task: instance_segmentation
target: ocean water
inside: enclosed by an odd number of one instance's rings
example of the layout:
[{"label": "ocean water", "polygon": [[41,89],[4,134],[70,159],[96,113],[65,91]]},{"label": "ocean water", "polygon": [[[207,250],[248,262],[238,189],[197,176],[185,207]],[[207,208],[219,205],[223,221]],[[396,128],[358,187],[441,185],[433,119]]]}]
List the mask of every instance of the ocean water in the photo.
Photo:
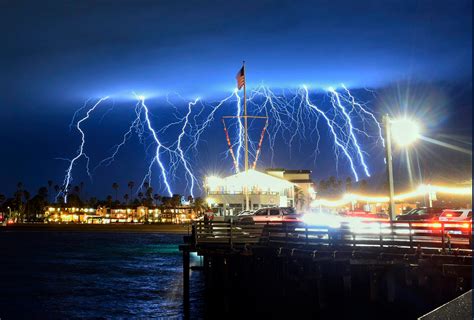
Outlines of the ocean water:
[{"label": "ocean water", "polygon": [[[143,319],[158,318],[179,319],[183,317],[182,289],[182,261],[178,246],[182,241],[182,235],[139,233],[97,233],[75,232],[30,232],[15,231],[11,232],[0,232],[0,319],[65,319],[92,318],[96,319],[139,318]],[[191,271],[190,292],[190,314],[192,318],[200,318],[203,313],[203,296],[202,275],[199,271]],[[192,256],[191,264],[199,264],[198,257]]]}]

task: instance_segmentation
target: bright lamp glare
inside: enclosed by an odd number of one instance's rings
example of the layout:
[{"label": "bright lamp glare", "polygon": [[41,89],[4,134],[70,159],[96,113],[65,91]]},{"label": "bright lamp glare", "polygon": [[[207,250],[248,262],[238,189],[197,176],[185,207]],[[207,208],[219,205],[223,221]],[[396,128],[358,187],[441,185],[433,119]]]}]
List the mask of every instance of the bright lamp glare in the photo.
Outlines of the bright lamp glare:
[{"label": "bright lamp glare", "polygon": [[403,146],[407,146],[411,144],[417,140],[420,134],[420,129],[419,125],[415,122],[411,120],[407,119],[398,119],[400,120],[395,120],[391,122],[391,130],[392,136],[394,140],[398,145]]}]

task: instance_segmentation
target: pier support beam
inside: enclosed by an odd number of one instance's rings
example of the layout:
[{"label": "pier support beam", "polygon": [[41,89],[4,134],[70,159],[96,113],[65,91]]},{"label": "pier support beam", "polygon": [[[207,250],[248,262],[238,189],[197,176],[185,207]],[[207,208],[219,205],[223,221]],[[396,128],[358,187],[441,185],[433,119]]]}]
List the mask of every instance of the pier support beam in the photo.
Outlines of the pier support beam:
[{"label": "pier support beam", "polygon": [[183,299],[184,317],[185,319],[189,319],[190,315],[189,294],[189,288],[190,260],[190,253],[188,249],[186,248],[185,247],[183,251],[182,249],[183,259]]}]

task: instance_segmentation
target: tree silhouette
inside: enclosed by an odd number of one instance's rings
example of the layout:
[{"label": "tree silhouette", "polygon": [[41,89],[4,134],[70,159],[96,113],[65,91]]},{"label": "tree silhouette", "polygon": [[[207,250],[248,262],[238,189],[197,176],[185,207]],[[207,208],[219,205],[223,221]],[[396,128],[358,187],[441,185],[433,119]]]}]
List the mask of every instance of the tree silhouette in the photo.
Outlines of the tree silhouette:
[{"label": "tree silhouette", "polygon": [[115,196],[116,194],[115,200],[118,201],[118,191],[119,187],[118,183],[114,182],[112,185],[112,187],[115,191]]},{"label": "tree silhouette", "polygon": [[109,194],[106,198],[107,206],[108,204],[109,208],[112,206],[112,196],[110,195]]},{"label": "tree silhouette", "polygon": [[[48,183],[48,188],[49,198],[50,198],[51,198],[52,194],[51,189],[54,183],[52,180],[48,180],[47,185]],[[51,200],[51,199],[48,199],[50,200]]]},{"label": "tree silhouette", "polygon": [[128,183],[128,187],[130,190],[130,196],[132,200],[133,198],[133,194],[132,190],[133,192],[134,183],[133,181],[129,181]]},{"label": "tree silhouette", "polygon": [[194,199],[193,204],[193,210],[198,214],[202,212],[207,206],[207,205],[203,198],[199,197],[198,197]]},{"label": "tree silhouette", "polygon": [[84,182],[81,181],[80,184],[80,189],[79,194],[82,198],[84,187]]},{"label": "tree silhouette", "polygon": [[347,177],[345,181],[346,187],[345,185],[346,192],[348,192],[352,191],[352,181],[351,177]]},{"label": "tree silhouette", "polygon": [[159,200],[160,202],[162,197],[158,194],[154,194],[153,198],[155,201],[155,205],[156,207]]},{"label": "tree silhouette", "polygon": [[128,194],[124,194],[124,197],[123,195],[125,202],[125,204],[128,204],[129,196]]}]

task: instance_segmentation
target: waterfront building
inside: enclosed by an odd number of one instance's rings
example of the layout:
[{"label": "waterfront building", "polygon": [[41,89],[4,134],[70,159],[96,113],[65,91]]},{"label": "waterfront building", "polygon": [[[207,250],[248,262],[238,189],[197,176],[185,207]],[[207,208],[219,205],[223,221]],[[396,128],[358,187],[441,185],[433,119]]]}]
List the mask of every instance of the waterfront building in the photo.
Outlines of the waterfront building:
[{"label": "waterfront building", "polygon": [[174,208],[168,207],[152,207],[140,206],[136,207],[120,206],[111,208],[102,206],[96,208],[60,207],[49,206],[44,209],[44,221],[52,223],[86,223],[90,224],[129,223],[184,223],[189,222],[198,216],[200,212],[195,212],[195,208],[189,205],[182,205]]},{"label": "waterfront building", "polygon": [[207,177],[205,183],[206,199],[209,206],[213,208],[217,214],[227,216],[236,214],[245,209],[245,192],[247,192],[249,199],[250,209],[255,210],[264,207],[295,207],[302,210],[309,206],[311,197],[314,192],[311,179],[309,177],[311,171],[305,170],[268,169],[265,173],[252,169],[247,172],[240,172],[223,178],[215,176],[211,176]]}]

